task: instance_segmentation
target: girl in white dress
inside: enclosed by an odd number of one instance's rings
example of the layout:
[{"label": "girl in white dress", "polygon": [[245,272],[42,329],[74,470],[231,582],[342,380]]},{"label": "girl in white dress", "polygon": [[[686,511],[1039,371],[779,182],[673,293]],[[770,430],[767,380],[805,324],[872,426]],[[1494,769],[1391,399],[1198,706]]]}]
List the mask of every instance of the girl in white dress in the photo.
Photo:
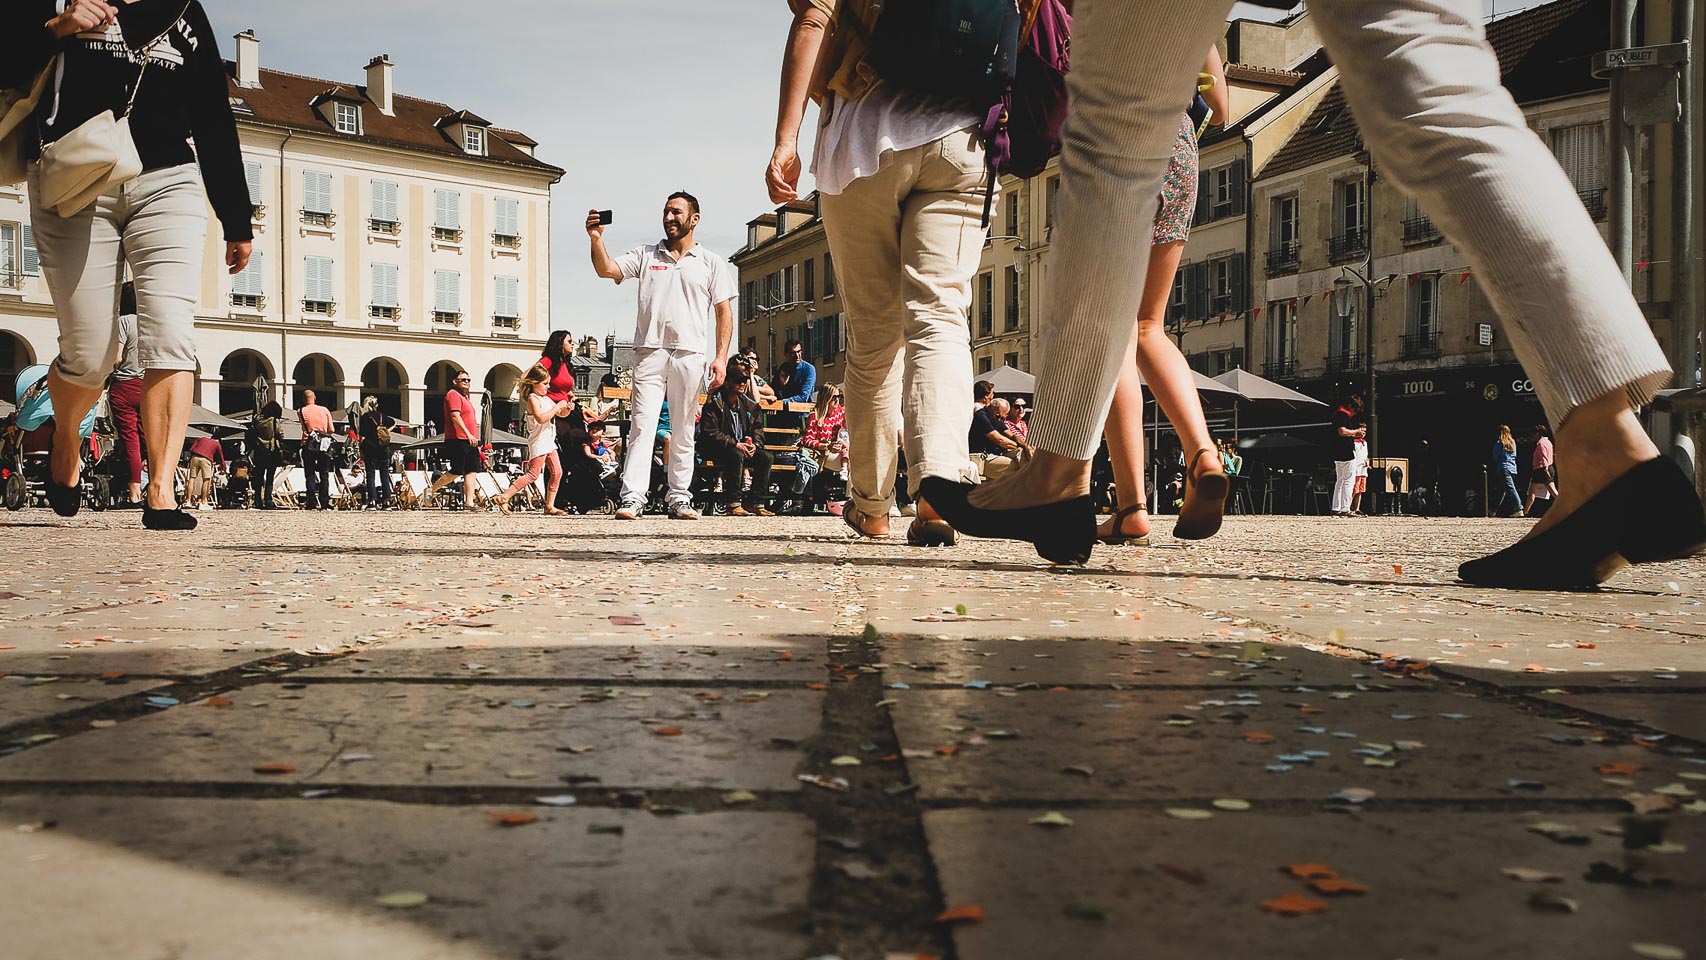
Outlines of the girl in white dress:
[{"label": "girl in white dress", "polygon": [[563,471],[557,449],[555,420],[569,410],[567,401],[552,401],[546,396],[552,375],[541,365],[535,364],[524,377],[521,385],[526,401],[529,427],[526,470],[498,500],[501,513],[510,514],[509,501],[518,492],[536,482],[544,470],[546,481],[544,509],[545,515],[563,515],[565,511],[553,507]]}]

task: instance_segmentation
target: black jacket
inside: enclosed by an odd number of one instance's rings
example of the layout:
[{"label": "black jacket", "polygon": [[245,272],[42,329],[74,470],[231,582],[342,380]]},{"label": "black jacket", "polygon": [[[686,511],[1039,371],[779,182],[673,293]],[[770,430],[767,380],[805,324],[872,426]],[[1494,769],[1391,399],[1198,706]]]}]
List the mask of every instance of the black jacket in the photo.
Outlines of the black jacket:
[{"label": "black jacket", "polygon": [[720,389],[708,399],[702,408],[697,437],[698,444],[716,449],[732,447],[737,443],[735,425],[738,419],[741,439],[754,441],[760,447],[764,446],[758,407],[748,398],[741,395],[731,407],[725,400]]},{"label": "black jacket", "polygon": [[[197,162],[211,203],[228,242],[252,240],[252,208],[228,91],[226,70],[207,16],[197,0],[151,0],[118,4],[118,27],[87,32],[59,41],[43,25],[57,15],[57,0],[8,0],[0,5],[0,87],[26,87],[55,56],[64,54],[63,79],[51,76],[34,117],[44,143],[51,143],[104,110],[122,112],[141,76],[141,87],[130,115],[130,127],[145,171]],[[162,33],[166,38],[141,71],[140,49]]]}]

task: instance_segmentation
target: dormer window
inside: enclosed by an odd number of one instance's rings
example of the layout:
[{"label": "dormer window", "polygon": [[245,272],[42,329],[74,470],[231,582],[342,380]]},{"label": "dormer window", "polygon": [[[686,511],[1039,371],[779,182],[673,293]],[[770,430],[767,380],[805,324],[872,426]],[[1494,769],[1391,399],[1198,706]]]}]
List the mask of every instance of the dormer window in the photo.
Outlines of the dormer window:
[{"label": "dormer window", "polygon": [[477,126],[464,126],[463,131],[465,152],[472,155],[482,156],[486,155],[486,144],[487,132],[486,128]]},{"label": "dormer window", "polygon": [[361,121],[360,108],[353,104],[339,102],[334,104],[335,128],[340,134],[359,135],[361,131]]}]

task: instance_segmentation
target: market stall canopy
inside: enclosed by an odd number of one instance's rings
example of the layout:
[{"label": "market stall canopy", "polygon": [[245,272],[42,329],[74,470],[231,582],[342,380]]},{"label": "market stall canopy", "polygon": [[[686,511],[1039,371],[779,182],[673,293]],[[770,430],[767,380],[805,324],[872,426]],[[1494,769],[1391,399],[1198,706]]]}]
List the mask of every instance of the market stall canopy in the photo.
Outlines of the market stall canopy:
[{"label": "market stall canopy", "polygon": [[1239,368],[1236,368],[1213,379],[1217,382],[1232,389],[1244,400],[1255,402],[1274,402],[1292,406],[1303,406],[1310,405],[1327,406],[1324,402]]},{"label": "market stall canopy", "polygon": [[1034,394],[1036,381],[1035,376],[1007,365],[1004,365],[985,374],[977,375],[975,380],[992,382],[995,394]]},{"label": "market stall canopy", "polygon": [[187,422],[192,425],[206,429],[242,430],[246,425],[233,418],[220,414],[198,404],[192,404],[189,417]]}]

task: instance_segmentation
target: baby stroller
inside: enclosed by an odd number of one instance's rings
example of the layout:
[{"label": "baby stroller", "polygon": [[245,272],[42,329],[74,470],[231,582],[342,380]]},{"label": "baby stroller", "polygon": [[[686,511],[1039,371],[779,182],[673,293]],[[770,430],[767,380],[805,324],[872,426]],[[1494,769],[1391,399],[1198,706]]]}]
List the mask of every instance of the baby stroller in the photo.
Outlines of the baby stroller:
[{"label": "baby stroller", "polygon": [[559,489],[556,506],[583,514],[614,515],[620,490],[620,477],[618,472],[603,476],[603,461],[585,455],[583,444],[587,438],[584,431],[571,431],[560,449],[563,460],[564,475]]},{"label": "baby stroller", "polygon": [[[55,425],[52,403],[46,388],[47,365],[29,366],[18,374],[16,384],[16,409],[12,416],[0,422],[0,498],[8,510],[15,511],[32,502],[45,503]],[[82,467],[80,472],[83,500],[94,510],[105,510],[112,503],[110,479],[95,469],[100,459],[98,442],[92,442],[98,407],[98,402],[84,417],[79,427]]]}]

